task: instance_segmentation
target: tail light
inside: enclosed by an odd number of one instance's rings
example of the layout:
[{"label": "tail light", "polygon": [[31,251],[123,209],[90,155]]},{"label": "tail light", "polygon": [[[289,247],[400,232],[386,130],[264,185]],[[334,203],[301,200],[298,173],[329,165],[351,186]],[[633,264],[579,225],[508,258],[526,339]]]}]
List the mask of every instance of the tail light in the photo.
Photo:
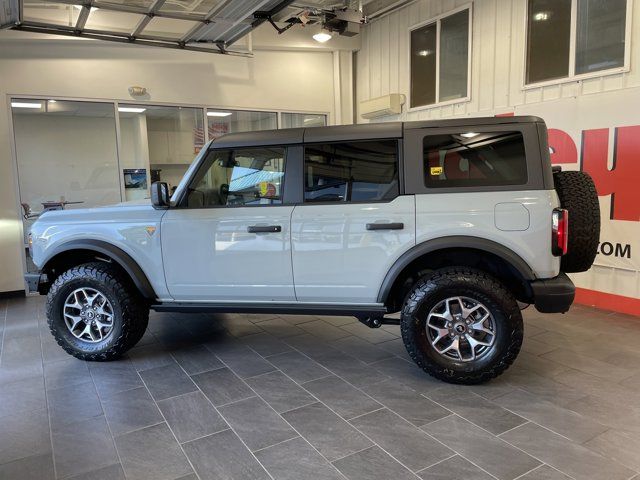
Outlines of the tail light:
[{"label": "tail light", "polygon": [[554,209],[552,215],[552,252],[554,256],[560,256],[565,255],[568,251],[568,229],[569,225],[568,212],[566,209]]}]

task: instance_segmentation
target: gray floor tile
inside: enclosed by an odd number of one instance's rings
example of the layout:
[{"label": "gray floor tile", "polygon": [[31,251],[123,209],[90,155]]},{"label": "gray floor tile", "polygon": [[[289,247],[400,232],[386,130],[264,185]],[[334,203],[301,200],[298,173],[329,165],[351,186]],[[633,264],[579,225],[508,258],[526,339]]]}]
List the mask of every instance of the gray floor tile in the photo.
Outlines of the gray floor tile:
[{"label": "gray floor tile", "polygon": [[600,479],[604,480],[629,479],[634,472],[584,447],[539,426],[529,423],[503,434],[501,438],[561,471],[578,480],[586,479],[595,480]]},{"label": "gray floor tile", "polygon": [[216,348],[208,346],[216,355],[223,362],[237,375],[242,378],[246,378],[267,373],[276,369],[272,365],[259,355],[248,347],[239,343],[237,344],[229,344],[220,346]]},{"label": "gray floor tile", "polygon": [[373,446],[365,450],[350,455],[334,462],[334,466],[340,470],[349,480],[386,480],[390,479],[399,480],[409,480],[413,479],[417,480],[418,477],[377,446]]},{"label": "gray floor tile", "polygon": [[230,480],[234,479],[251,480],[269,480],[269,475],[236,435],[230,429],[226,431],[212,435],[184,444],[185,451],[201,480]]},{"label": "gray floor tile", "polygon": [[58,477],[70,476],[92,471],[101,467],[118,463],[118,459],[113,441],[110,434],[104,417],[96,417],[86,420],[66,425],[57,430],[53,431],[52,438],[53,442],[54,460]]},{"label": "gray floor tile", "polygon": [[351,421],[355,427],[408,468],[415,472],[453,455],[451,450],[435,440],[424,432],[389,410],[384,409],[357,418]]},{"label": "gray floor tile", "polygon": [[102,403],[106,418],[111,430],[112,434],[116,436],[146,427],[160,423],[164,421],[155,403],[146,388],[142,387],[117,393],[109,396],[102,401]]},{"label": "gray floor tile", "polygon": [[306,441],[301,436],[256,452],[255,455],[275,480],[343,480],[342,476]]},{"label": "gray floor tile", "polygon": [[201,392],[198,391],[160,401],[158,405],[179,442],[183,443],[189,441],[227,429],[229,427],[212,405],[204,396]]},{"label": "gray floor tile", "polygon": [[266,357],[291,351],[291,347],[277,338],[265,332],[255,334],[242,337],[241,342],[254,350],[261,356]]},{"label": "gray floor tile", "polygon": [[65,387],[48,391],[49,414],[53,431],[64,425],[95,417],[101,416],[103,412],[93,381],[69,388]]},{"label": "gray floor tile", "polygon": [[0,385],[0,417],[16,414],[20,412],[38,410],[46,408],[45,386],[43,378],[40,376],[35,377],[31,377]]},{"label": "gray floor tile", "polygon": [[502,480],[511,480],[533,469],[541,463],[536,459],[456,415],[454,415],[429,424],[423,428],[437,439],[475,464]]},{"label": "gray floor tile", "polygon": [[372,363],[393,356],[393,353],[390,352],[368,342],[367,341],[355,336],[347,336],[331,343],[331,345],[342,352],[352,356],[365,363]]},{"label": "gray floor tile", "polygon": [[635,371],[622,367],[614,368],[609,364],[584,355],[580,355],[569,350],[559,349],[543,355],[541,358],[547,359],[566,366],[607,380],[620,381],[633,375]]},{"label": "gray floor tile", "polygon": [[427,374],[413,362],[406,361],[397,357],[394,357],[373,363],[372,362],[371,366],[391,378],[410,387],[419,393],[425,393],[434,389],[442,387],[442,383]]},{"label": "gray floor tile", "polygon": [[544,464],[521,477],[519,480],[571,480],[570,477],[557,470],[553,468],[548,465]]},{"label": "gray floor tile", "polygon": [[118,463],[82,474],[68,478],[67,480],[125,480],[125,475],[123,470],[121,464]]},{"label": "gray floor tile", "polygon": [[317,403],[284,413],[284,418],[323,455],[330,461],[332,461],[371,446],[372,442],[358,432],[350,425],[322,404]]},{"label": "gray floor tile", "polygon": [[332,325],[329,323],[321,319],[318,319],[298,325],[302,329],[308,333],[324,341],[332,341],[349,336],[351,335],[342,329]]},{"label": "gray floor tile", "polygon": [[549,429],[579,443],[585,442],[606,431],[608,427],[599,424],[584,416],[541,399],[534,395],[521,390],[517,390],[511,393],[493,400],[498,404],[514,412],[531,421]]},{"label": "gray floor tile", "polygon": [[48,454],[33,456],[24,458],[0,465],[0,479],[9,480],[54,480],[55,477],[52,456],[49,452]]},{"label": "gray floor tile", "polygon": [[15,414],[0,418],[0,464],[35,455],[51,453],[51,443],[49,435],[49,422],[48,415],[46,410],[35,410],[37,411],[25,412]]},{"label": "gray floor tile", "polygon": [[302,388],[279,371],[276,371],[248,379],[245,381],[273,408],[280,413],[307,405],[316,401],[313,397]]},{"label": "gray floor tile", "polygon": [[609,430],[586,442],[584,446],[632,469],[640,472],[640,434],[631,432],[621,431]]},{"label": "gray floor tile", "polygon": [[358,322],[339,327],[347,332],[375,344],[395,339],[399,337],[399,328],[396,327],[397,334],[393,334],[381,328],[372,329]]},{"label": "gray floor tile", "polygon": [[44,372],[46,387],[48,390],[66,387],[69,388],[91,381],[91,377],[88,369],[87,362],[72,357],[60,361],[44,364]]},{"label": "gray floor tile", "polygon": [[330,409],[347,420],[351,418],[371,412],[383,406],[364,393],[336,376],[323,377],[324,378],[305,383],[302,386],[330,408]]},{"label": "gray floor tile", "polygon": [[298,435],[279,415],[260,398],[254,397],[221,407],[219,411],[236,433],[252,451],[258,450],[292,438]]},{"label": "gray floor tile", "polygon": [[216,406],[222,405],[250,397],[254,395],[253,391],[240,379],[226,367],[192,376],[193,380],[202,391],[212,402]]},{"label": "gray floor tile", "polygon": [[202,345],[198,345],[192,347],[180,349],[173,351],[172,354],[180,366],[190,375],[196,374],[215,369],[221,368],[224,366],[216,356],[208,349]]},{"label": "gray floor tile", "polygon": [[501,407],[495,403],[485,399],[469,391],[465,386],[452,385],[448,385],[424,394],[429,398],[464,418],[496,435],[511,429],[526,422],[527,420]]},{"label": "gray floor tile", "polygon": [[135,479],[173,480],[192,472],[190,465],[167,425],[163,423],[116,437],[116,444],[127,479]]},{"label": "gray floor tile", "polygon": [[89,364],[89,369],[99,396],[103,397],[107,395],[136,388],[143,386],[142,380],[133,366],[131,362],[127,359],[111,362],[97,362]]},{"label": "gray floor tile", "polygon": [[152,344],[133,348],[127,354],[137,371],[141,371],[168,365],[176,363],[174,359],[171,355],[168,347],[160,343]]},{"label": "gray floor tile", "polygon": [[298,352],[289,352],[269,357],[268,360],[279,369],[296,382],[301,383],[317,379],[329,375],[329,371],[317,363],[306,356]]},{"label": "gray floor tile", "polygon": [[315,361],[353,385],[359,387],[376,383],[389,378],[388,376],[375,368],[375,366],[369,365],[341,352],[336,351],[315,357]]},{"label": "gray floor tile", "polygon": [[306,333],[303,335],[299,335],[288,338],[285,339],[286,343],[300,352],[313,359],[329,353],[336,353],[339,351],[328,344],[330,343],[321,340],[310,334]]},{"label": "gray floor tile", "polygon": [[442,418],[451,414],[451,412],[418,393],[414,390],[394,380],[388,380],[376,384],[363,387],[364,391],[386,407],[399,415],[416,426],[420,426]]},{"label": "gray floor tile", "polygon": [[425,480],[491,480],[495,478],[480,468],[459,455],[456,455],[418,472],[419,477]]},{"label": "gray floor tile", "polygon": [[195,391],[198,389],[191,379],[182,369],[178,364],[171,364],[165,366],[157,367],[139,372],[142,378],[154,399],[157,401]]},{"label": "gray floor tile", "polygon": [[284,338],[303,334],[306,332],[293,324],[288,322],[282,318],[278,317],[258,323],[259,327],[268,333],[278,338]]}]

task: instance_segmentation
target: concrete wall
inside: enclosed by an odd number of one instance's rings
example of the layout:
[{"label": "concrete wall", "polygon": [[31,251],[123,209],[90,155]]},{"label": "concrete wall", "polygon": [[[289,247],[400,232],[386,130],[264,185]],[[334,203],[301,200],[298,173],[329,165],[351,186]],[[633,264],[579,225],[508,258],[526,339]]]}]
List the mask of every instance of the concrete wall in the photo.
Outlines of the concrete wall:
[{"label": "concrete wall", "polygon": [[118,100],[135,103],[128,93],[128,87],[134,85],[145,86],[149,91],[148,102],[206,105],[218,107],[323,112],[328,112],[332,123],[334,115],[334,58],[330,51],[298,51],[270,50],[256,51],[253,58],[225,56],[57,37],[33,36],[20,32],[0,31],[0,292],[23,289],[22,227],[13,152],[14,144],[10,131],[11,120],[10,95],[27,95],[39,98],[59,97]]}]

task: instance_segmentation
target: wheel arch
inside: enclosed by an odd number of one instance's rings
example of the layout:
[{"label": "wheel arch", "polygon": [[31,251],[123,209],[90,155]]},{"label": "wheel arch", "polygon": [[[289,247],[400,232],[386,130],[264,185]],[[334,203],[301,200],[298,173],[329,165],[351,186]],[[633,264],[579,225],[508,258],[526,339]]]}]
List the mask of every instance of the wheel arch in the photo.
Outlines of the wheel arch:
[{"label": "wheel arch", "polygon": [[74,266],[96,260],[112,262],[116,265],[127,275],[143,297],[149,300],[155,300],[157,296],[145,273],[134,259],[126,252],[120,248],[105,241],[89,239],[85,240],[72,240],[56,247],[49,253],[43,262],[42,272],[46,274],[50,283],[54,277]]},{"label": "wheel arch", "polygon": [[536,278],[532,269],[521,257],[510,249],[496,242],[479,237],[461,236],[449,236],[426,241],[413,247],[396,260],[387,273],[379,290],[377,301],[386,305],[392,311],[397,311],[404,297],[407,282],[417,279],[423,271],[452,266],[467,266],[481,269],[505,282],[507,287],[523,302],[527,302],[533,297],[529,283]]}]

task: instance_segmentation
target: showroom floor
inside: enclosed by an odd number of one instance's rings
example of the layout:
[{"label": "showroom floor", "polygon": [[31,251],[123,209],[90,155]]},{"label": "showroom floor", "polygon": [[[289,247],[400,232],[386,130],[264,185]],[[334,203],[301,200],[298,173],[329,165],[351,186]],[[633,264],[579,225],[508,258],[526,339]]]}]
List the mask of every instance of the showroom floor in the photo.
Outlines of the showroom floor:
[{"label": "showroom floor", "polygon": [[44,321],[42,297],[0,301],[0,479],[43,480],[51,478],[114,479],[362,479],[630,479],[640,470],[640,319],[576,306],[565,316],[545,316],[526,310],[526,340],[517,363],[499,379],[479,387],[452,386],[433,380],[407,360],[397,326],[371,330],[348,317],[237,315],[192,315],[153,314],[146,337],[122,362],[86,363],[67,356],[54,342]]}]

